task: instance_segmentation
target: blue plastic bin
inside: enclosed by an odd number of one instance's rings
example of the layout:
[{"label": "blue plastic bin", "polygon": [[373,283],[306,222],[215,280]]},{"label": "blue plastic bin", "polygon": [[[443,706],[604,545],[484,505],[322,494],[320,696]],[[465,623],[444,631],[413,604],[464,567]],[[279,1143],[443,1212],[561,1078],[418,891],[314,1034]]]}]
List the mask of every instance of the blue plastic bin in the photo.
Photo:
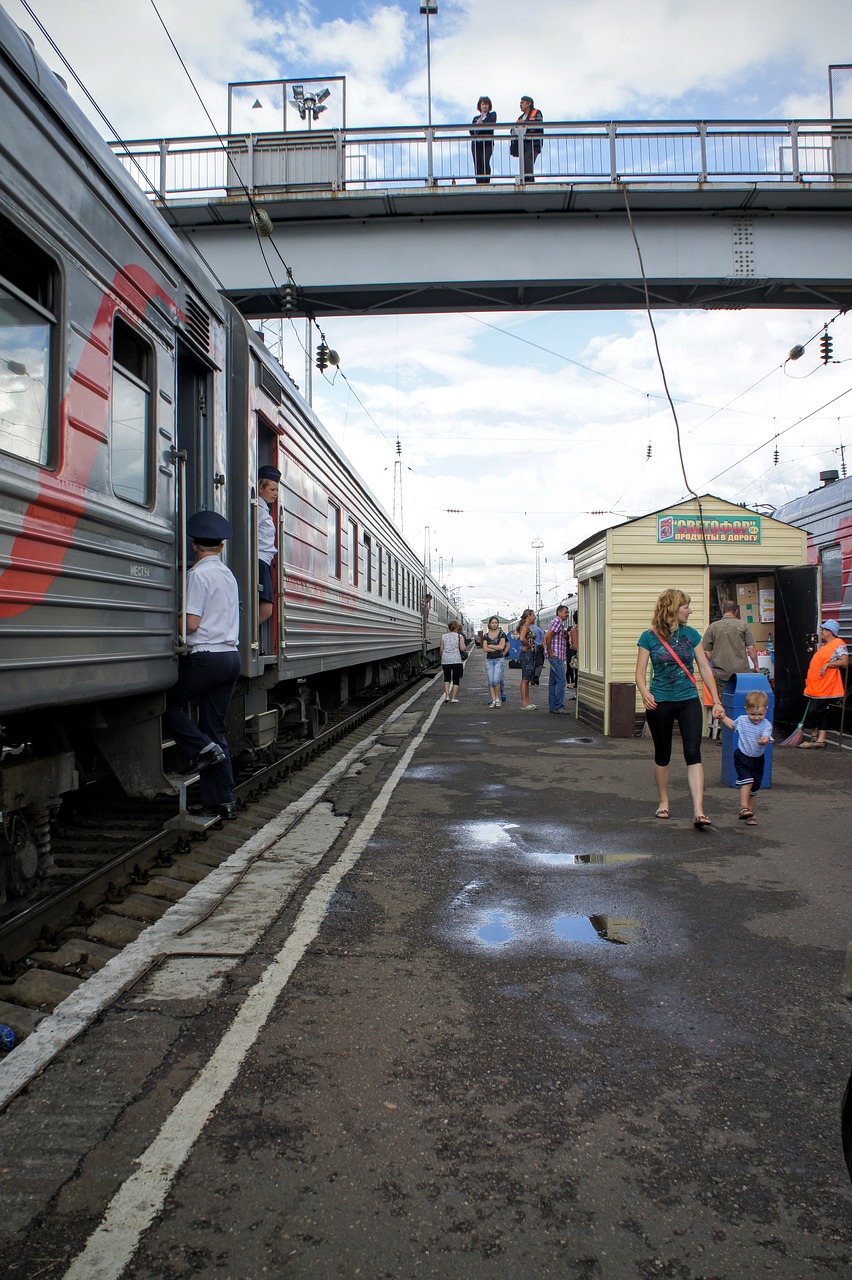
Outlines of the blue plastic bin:
[{"label": "blue plastic bin", "polygon": [[[734,720],[745,713],[745,699],[747,694],[755,690],[763,692],[768,696],[767,719],[774,723],[774,694],[766,675],[755,673],[738,673],[730,678],[722,693],[722,702],[726,715]],[[731,787],[737,786],[734,756],[738,736],[736,732],[723,725],[722,730],[722,755],[721,778],[722,783]],[[773,742],[765,748],[762,790],[771,787]]]}]

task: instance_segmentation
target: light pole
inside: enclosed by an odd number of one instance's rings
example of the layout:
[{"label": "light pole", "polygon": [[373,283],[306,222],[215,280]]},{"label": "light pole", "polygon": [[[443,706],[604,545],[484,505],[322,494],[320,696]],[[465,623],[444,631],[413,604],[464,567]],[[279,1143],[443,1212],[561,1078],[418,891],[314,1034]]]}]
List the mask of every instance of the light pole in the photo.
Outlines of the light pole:
[{"label": "light pole", "polygon": [[317,121],[321,113],[328,109],[324,104],[332,92],[327,87],[317,90],[310,90],[306,93],[302,84],[293,84],[292,89],[292,94],[297,109],[302,120],[307,119],[309,132],[312,127],[312,123]]},{"label": "light pole", "polygon": [[430,26],[430,16],[438,14],[438,5],[437,0],[421,0],[420,7],[420,14],[426,17],[427,76],[427,122],[430,129],[432,124],[431,76],[431,49]]},{"label": "light pole", "polygon": [[535,591],[536,611],[537,615],[541,610],[542,605],[541,594],[541,578],[540,553],[545,544],[542,539],[534,539],[530,545],[535,552]]}]

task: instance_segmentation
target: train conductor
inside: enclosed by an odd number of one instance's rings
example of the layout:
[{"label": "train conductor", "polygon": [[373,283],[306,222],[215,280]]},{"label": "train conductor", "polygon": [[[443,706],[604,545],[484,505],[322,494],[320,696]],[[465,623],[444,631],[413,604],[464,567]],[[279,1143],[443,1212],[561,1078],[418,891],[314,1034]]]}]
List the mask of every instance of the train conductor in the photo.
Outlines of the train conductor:
[{"label": "train conductor", "polygon": [[[236,579],[220,558],[225,540],[233,536],[231,525],[221,514],[202,510],[188,519],[187,528],[196,559],[187,576],[186,621],[188,653],[179,659],[177,684],[168,692],[163,724],[189,760],[189,772],[199,771],[203,817],[236,818],[234,785],[225,727],[230,700],[240,671],[239,641],[239,597]],[[198,725],[189,717],[185,706],[190,700],[198,704]]]}]

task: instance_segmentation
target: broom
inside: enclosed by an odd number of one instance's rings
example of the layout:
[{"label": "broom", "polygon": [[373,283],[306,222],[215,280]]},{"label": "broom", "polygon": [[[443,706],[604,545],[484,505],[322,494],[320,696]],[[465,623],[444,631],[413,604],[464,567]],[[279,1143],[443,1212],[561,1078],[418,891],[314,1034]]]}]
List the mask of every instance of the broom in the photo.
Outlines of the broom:
[{"label": "broom", "polygon": [[783,747],[786,746],[798,746],[803,737],[803,726],[807,717],[808,712],[810,705],[810,699],[808,699],[801,721],[790,735],[778,745]]}]

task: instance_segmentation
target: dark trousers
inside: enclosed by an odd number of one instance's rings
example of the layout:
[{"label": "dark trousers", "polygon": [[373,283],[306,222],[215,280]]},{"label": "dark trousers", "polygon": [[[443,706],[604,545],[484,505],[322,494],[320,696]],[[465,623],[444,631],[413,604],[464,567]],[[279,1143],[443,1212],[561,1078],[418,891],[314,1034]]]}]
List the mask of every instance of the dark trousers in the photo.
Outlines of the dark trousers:
[{"label": "dark trousers", "polygon": [[655,748],[655,763],[659,766],[668,766],[671,759],[674,722],[678,723],[680,729],[684,759],[687,765],[701,763],[701,740],[703,725],[703,706],[697,696],[681,701],[659,701],[655,709],[646,711],[646,718]]},{"label": "dark trousers", "polygon": [[537,140],[531,141],[525,139],[523,143],[523,163],[524,181],[534,181],[533,173],[536,160],[542,148],[541,142]]},{"label": "dark trousers", "polygon": [[489,141],[473,141],[471,145],[475,173],[477,177],[477,182],[484,183],[490,182],[491,166],[491,159],[493,151],[493,143]]},{"label": "dark trousers", "polygon": [[[200,775],[201,797],[205,806],[234,803],[233,776],[225,727],[227,715],[234,688],[240,672],[240,657],[236,650],[225,652],[195,652],[180,658],[177,683],[167,694],[167,704],[163,719],[164,727],[188,758],[192,758],[215,741],[225,753],[226,759],[223,763],[205,770]],[[198,703],[198,725],[189,717],[186,707],[191,700]]]}]

